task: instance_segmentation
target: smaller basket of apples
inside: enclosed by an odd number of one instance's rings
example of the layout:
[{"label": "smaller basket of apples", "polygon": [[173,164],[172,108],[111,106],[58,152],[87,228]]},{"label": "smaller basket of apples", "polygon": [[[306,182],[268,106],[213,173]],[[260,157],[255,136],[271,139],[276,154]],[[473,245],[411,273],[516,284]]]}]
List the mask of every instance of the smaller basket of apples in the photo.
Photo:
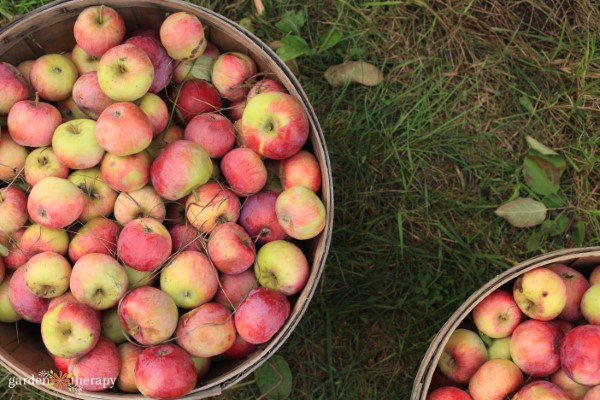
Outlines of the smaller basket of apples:
[{"label": "smaller basket of apples", "polygon": [[600,247],[591,248],[562,250],[532,259],[516,266],[498,276],[469,298],[449,320],[434,339],[420,367],[413,389],[412,400],[501,400],[509,398],[516,400],[600,400]]}]

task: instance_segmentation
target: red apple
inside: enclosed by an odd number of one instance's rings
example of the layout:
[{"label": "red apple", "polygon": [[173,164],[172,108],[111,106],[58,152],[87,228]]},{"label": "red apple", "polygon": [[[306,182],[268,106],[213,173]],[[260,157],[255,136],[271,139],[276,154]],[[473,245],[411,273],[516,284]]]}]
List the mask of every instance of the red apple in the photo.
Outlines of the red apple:
[{"label": "red apple", "polygon": [[553,264],[547,267],[547,268],[561,276],[567,288],[567,303],[561,312],[558,317],[564,320],[571,321],[575,321],[582,318],[582,311],[580,308],[582,298],[585,292],[590,286],[590,285],[586,278],[578,271],[572,268],[562,264]]},{"label": "red apple", "polygon": [[588,386],[600,385],[600,326],[594,325],[581,325],[570,330],[564,337],[560,345],[560,359],[561,367],[572,380],[580,384]]},{"label": "red apple", "polygon": [[559,387],[552,383],[547,381],[540,380],[531,382],[521,388],[512,398],[512,400],[536,400],[540,399],[549,400],[570,400],[569,398]]},{"label": "red apple", "polygon": [[184,134],[184,139],[192,141],[200,145],[206,150],[211,158],[222,158],[228,151],[232,149],[235,143],[235,132],[232,124],[227,118],[220,114],[214,112],[198,114],[190,120],[185,129]]},{"label": "red apple", "polygon": [[79,229],[75,235],[71,240],[68,247],[69,258],[75,263],[84,255],[92,253],[99,253],[114,256],[116,253],[116,244],[120,228],[115,222],[110,219],[99,217],[89,221]]},{"label": "red apple", "polygon": [[468,393],[456,387],[446,386],[447,387],[442,387],[435,390],[428,394],[426,400],[472,400]]},{"label": "red apple", "polygon": [[316,193],[320,189],[321,183],[321,171],[320,166],[315,156],[307,150],[301,150],[287,159],[281,160],[280,167],[280,178],[283,189],[287,189],[294,186],[304,186]]},{"label": "red apple", "polygon": [[84,223],[99,217],[108,217],[112,212],[117,198],[117,194],[102,178],[101,173],[99,168],[90,168],[73,171],[67,179],[78,187],[84,195],[85,199],[85,204],[84,209],[78,219]]},{"label": "red apple", "polygon": [[286,91],[283,85],[279,82],[272,79],[267,78],[256,82],[250,89],[247,95],[248,101],[257,95],[262,93],[275,92],[281,92],[285,93]]},{"label": "red apple", "polygon": [[249,148],[235,148],[225,154],[221,161],[220,166],[223,175],[229,184],[231,189],[239,196],[248,196],[257,193],[263,188],[267,181],[267,171],[265,166],[259,155]]},{"label": "red apple", "polygon": [[318,196],[309,189],[303,186],[295,186],[286,189],[278,196],[275,206],[278,222],[283,229],[290,237],[301,240],[311,239],[316,236],[324,230],[326,223],[326,212],[324,204]]},{"label": "red apple", "polygon": [[485,345],[479,336],[474,332],[470,330],[459,328],[454,331],[449,338],[439,359],[438,366],[442,373],[454,381],[460,383],[467,383],[475,373],[488,359],[488,355]]},{"label": "red apple", "polygon": [[79,13],[75,22],[73,33],[76,41],[79,46],[88,53],[96,57],[101,57],[105,52],[121,43],[124,38],[126,30],[125,23],[123,19],[117,11],[109,7],[103,5],[89,7],[83,10]]},{"label": "red apple", "polygon": [[39,101],[23,100],[13,105],[8,114],[8,128],[11,136],[16,143],[23,146],[36,147],[47,146],[52,143],[52,137],[56,128],[62,123],[62,117],[60,111],[51,104]]},{"label": "red apple", "polygon": [[258,283],[255,275],[253,269],[249,269],[239,274],[224,274],[220,276],[220,287],[214,299],[214,301],[223,305],[232,310],[238,309],[239,304],[247,297],[251,290],[257,287]]},{"label": "red apple", "polygon": [[12,106],[19,101],[26,100],[29,98],[30,94],[28,83],[22,73],[14,66],[8,63],[0,61],[0,87],[2,87],[2,95],[0,98],[0,115],[7,115]]},{"label": "red apple", "polygon": [[139,356],[145,348],[129,342],[124,342],[118,346],[118,350],[120,358],[120,371],[116,383],[119,389],[128,393],[137,393],[139,391],[135,382],[135,366]]},{"label": "red apple", "polygon": [[129,266],[139,271],[151,271],[157,269],[171,255],[172,247],[171,238],[167,229],[159,222],[152,218],[139,218],[130,222],[124,227],[119,236],[117,243],[117,252],[122,261]]},{"label": "red apple", "polygon": [[236,339],[231,347],[221,355],[223,358],[232,360],[236,359],[240,359],[247,356],[256,350],[257,345],[247,342],[240,336],[236,334]]},{"label": "red apple", "polygon": [[248,99],[244,98],[243,99],[236,101],[231,102],[231,103],[227,110],[227,115],[230,120],[236,122],[242,118],[243,114],[243,112],[247,104],[247,100]]},{"label": "red apple", "polygon": [[194,251],[203,252],[204,239],[193,226],[183,223],[179,223],[172,226],[168,229],[172,239],[172,252],[174,253],[182,251]]},{"label": "red apple", "polygon": [[254,344],[260,344],[265,343],[271,339],[281,328],[289,316],[290,312],[290,304],[288,300],[284,295],[277,291],[266,287],[259,287],[252,290],[247,297],[240,305],[234,315],[235,322],[235,326],[239,335],[248,342]]},{"label": "red apple", "polygon": [[473,320],[479,331],[492,338],[501,338],[510,336],[516,327],[521,323],[522,317],[522,313],[514,300],[513,295],[503,289],[498,289],[485,297],[473,310]]},{"label": "red apple", "polygon": [[18,176],[23,171],[29,151],[28,149],[14,142],[8,133],[3,127],[0,131],[0,180],[10,182]]},{"label": "red apple", "polygon": [[120,370],[120,360],[118,351],[116,345],[105,337],[100,337],[97,344],[92,350],[81,357],[74,359],[69,365],[69,372],[72,376],[71,378],[72,384],[86,391],[96,392],[105,390],[114,387]]},{"label": "red apple", "polygon": [[250,237],[243,227],[233,222],[226,222],[215,227],[210,234],[207,244],[208,254],[216,268],[221,272],[227,274],[238,274],[248,269],[254,263],[255,257],[255,247]]},{"label": "red apple", "polygon": [[117,222],[124,226],[135,219],[142,218],[153,218],[159,222],[163,221],[165,217],[166,211],[164,202],[152,186],[146,186],[140,189],[127,192],[121,192],[117,198],[114,207],[114,215]]},{"label": "red apple", "polygon": [[551,382],[562,389],[569,399],[573,400],[579,400],[583,398],[585,394],[589,391],[590,387],[579,384],[574,381],[561,369],[560,369],[551,375]]},{"label": "red apple", "polygon": [[550,375],[555,372],[560,368],[560,354],[559,356],[560,343],[564,335],[561,330],[557,326],[545,321],[531,320],[527,320],[516,327],[511,337],[510,348],[511,358],[522,371],[530,376],[539,377]]},{"label": "red apple", "polygon": [[72,98],[82,112],[90,118],[96,120],[106,108],[115,103],[115,101],[108,97],[101,89],[98,80],[98,76],[96,71],[92,71],[80,76],[74,84]]},{"label": "red apple", "polygon": [[153,138],[161,134],[166,128],[169,122],[170,117],[168,107],[161,97],[152,93],[147,93],[135,102],[146,115],[148,118],[152,128]]},{"label": "red apple", "polygon": [[20,189],[13,186],[0,188],[0,231],[8,234],[16,231],[20,228],[24,226],[28,219],[27,208],[27,195]]},{"label": "red apple", "polygon": [[9,291],[9,300],[12,307],[19,316],[27,321],[35,323],[41,323],[42,319],[48,308],[49,299],[47,299],[35,296],[27,287],[24,277],[25,275],[25,268],[18,268],[13,274],[10,280]]},{"label": "red apple", "polygon": [[239,220],[240,225],[242,225],[254,241],[263,244],[275,240],[282,240],[288,238],[287,234],[278,222],[276,212],[275,206],[278,194],[274,192],[266,191],[248,197],[243,203]]},{"label": "red apple", "polygon": [[141,152],[150,145],[153,136],[151,124],[147,116],[139,107],[132,103],[123,102],[113,104],[105,109],[99,117],[96,126],[96,138],[101,147],[110,153],[120,156],[125,156]]},{"label": "red apple", "polygon": [[583,398],[583,400],[600,400],[600,385],[596,386],[595,386],[588,391]]},{"label": "red apple", "polygon": [[190,122],[193,117],[199,114],[207,112],[213,112],[219,110],[222,106],[221,98],[218,91],[208,83],[202,80],[195,79],[183,82],[178,88],[171,93],[171,100],[176,104],[178,112],[184,120],[186,124]]},{"label": "red apple", "polygon": [[83,194],[77,186],[65,179],[53,177],[46,177],[37,183],[32,189],[28,198],[27,209],[32,220],[41,225],[52,228],[63,228],[69,225],[79,218],[83,211],[85,206],[85,199]]}]

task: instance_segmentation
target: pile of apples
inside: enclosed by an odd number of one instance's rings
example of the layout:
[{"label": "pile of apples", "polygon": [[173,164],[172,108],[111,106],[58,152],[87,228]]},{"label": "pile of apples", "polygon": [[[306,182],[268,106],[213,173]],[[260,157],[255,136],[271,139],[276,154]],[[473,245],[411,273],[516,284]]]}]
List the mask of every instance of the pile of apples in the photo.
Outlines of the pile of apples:
[{"label": "pile of apples", "polygon": [[220,51],[206,40],[201,20],[183,11],[166,16],[159,30],[142,29],[126,35],[125,22],[116,10],[106,6],[93,6],[81,11],[72,30],[77,44],[70,54],[48,54],[15,66],[0,61],[0,117],[6,117],[0,136],[0,243],[5,254],[0,259],[0,322],[9,323],[22,319],[40,325],[42,341],[60,371],[70,373],[74,384],[86,391],[103,391],[115,386],[126,392],[139,392],[152,398],[177,398],[191,391],[215,360],[242,358],[273,338],[290,316],[290,301],[307,283],[310,265],[301,243],[322,233],[326,223],[326,211],[319,194],[322,173],[316,157],[306,147],[310,126],[304,106],[277,81],[266,76],[258,81],[257,64],[245,54]]},{"label": "pile of apples", "polygon": [[580,271],[566,265],[557,263],[527,271],[516,279],[511,292],[502,288],[489,293],[473,310],[470,319],[475,328],[457,328],[451,335],[440,357],[434,377],[438,387],[429,393],[426,400],[501,400],[509,398],[513,400],[600,400],[600,266],[595,267],[587,279]]}]

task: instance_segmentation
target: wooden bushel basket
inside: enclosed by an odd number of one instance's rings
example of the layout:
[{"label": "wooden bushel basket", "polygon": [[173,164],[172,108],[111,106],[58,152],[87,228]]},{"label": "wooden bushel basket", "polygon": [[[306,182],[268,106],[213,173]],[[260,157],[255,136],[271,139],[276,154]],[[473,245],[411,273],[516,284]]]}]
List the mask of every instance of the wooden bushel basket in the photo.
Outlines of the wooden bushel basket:
[{"label": "wooden bushel basket", "polygon": [[[73,26],[78,13],[88,6],[104,4],[117,10],[123,17],[129,32],[141,28],[159,28],[161,23],[169,13],[183,11],[191,13],[199,17],[205,27],[205,36],[223,52],[236,51],[247,54],[255,60],[260,73],[281,82],[290,94],[301,100],[306,110],[310,123],[310,137],[305,147],[313,152],[320,164],[322,172],[322,187],[320,195],[327,210],[327,223],[325,229],[318,237],[301,243],[311,266],[311,271],[306,287],[297,295],[289,299],[292,306],[290,316],[280,331],[267,343],[261,346],[252,354],[242,360],[215,362],[209,374],[200,381],[192,392],[183,398],[188,399],[197,399],[215,396],[250,374],[264,362],[285,342],[301,319],[314,293],[323,270],[332,235],[333,211],[333,193],[331,167],[323,134],[314,111],[300,85],[292,73],[270,48],[253,35],[233,22],[210,10],[178,0],[61,0],[53,2],[22,17],[0,30],[0,60],[16,65],[24,60],[36,58],[44,54],[67,52],[74,47]],[[41,340],[39,325],[21,321],[16,324],[0,324],[0,363],[21,379],[37,377],[39,372],[56,369]],[[117,392],[73,392],[50,388],[45,385],[37,385],[36,387],[55,396],[67,399],[143,399],[141,394],[134,395]]]},{"label": "wooden bushel basket", "polygon": [[449,319],[433,339],[422,361],[413,386],[411,400],[426,400],[437,364],[443,350],[452,333],[468,318],[474,307],[490,293],[502,287],[511,292],[513,284],[517,277],[530,270],[556,263],[564,264],[576,269],[588,277],[594,267],[600,265],[600,247],[568,249],[553,252],[528,260],[517,265],[497,276],[469,297]]}]

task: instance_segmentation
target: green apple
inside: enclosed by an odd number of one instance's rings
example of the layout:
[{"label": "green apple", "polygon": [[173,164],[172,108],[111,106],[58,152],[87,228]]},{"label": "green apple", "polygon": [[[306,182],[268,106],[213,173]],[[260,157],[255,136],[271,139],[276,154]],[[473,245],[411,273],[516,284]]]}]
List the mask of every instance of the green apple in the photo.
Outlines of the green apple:
[{"label": "green apple", "polygon": [[511,337],[510,336],[499,339],[494,339],[491,344],[488,348],[488,359],[497,359],[499,358],[504,359],[511,360],[510,349],[510,345]]},{"label": "green apple", "polygon": [[65,100],[71,97],[73,87],[78,77],[78,73],[76,65],[67,57],[61,54],[47,54],[37,58],[31,67],[30,75],[31,84],[35,92],[37,92],[41,98],[51,101],[60,101]]},{"label": "green apple", "polygon": [[25,269],[24,276],[25,283],[27,287],[34,295],[44,298],[53,298],[61,295],[69,289],[69,284],[71,272],[71,267],[68,261],[62,255],[48,251],[37,254],[30,258],[23,268]]},{"label": "green apple", "polygon": [[114,47],[104,53],[99,61],[97,73],[100,86],[103,92],[112,99],[120,102],[137,100],[146,94],[152,84],[154,77],[154,68],[152,62],[144,51],[140,48],[132,44],[125,43]]},{"label": "green apple", "polygon": [[296,245],[290,242],[282,240],[276,240],[266,244],[258,251],[254,265],[255,276],[261,285],[267,287],[280,291],[284,295],[289,296],[299,292],[305,285],[307,281],[309,273],[309,265],[306,257],[301,249]]},{"label": "green apple", "polygon": [[77,170],[71,173],[67,179],[76,186],[83,192],[85,199],[85,204],[84,209],[79,218],[79,221],[86,222],[99,217],[106,217],[112,213],[117,197],[117,193],[103,180],[100,169],[96,167],[82,170]]},{"label": "green apple", "polygon": [[21,316],[16,312],[10,302],[9,297],[9,293],[10,277],[7,277],[0,285],[0,322],[9,323],[15,322],[20,320]]},{"label": "green apple", "polygon": [[119,321],[118,312],[118,307],[114,307],[109,309],[102,312],[101,323],[101,331],[102,335],[112,341],[113,343],[118,344],[125,342],[126,338],[124,334]]},{"label": "green apple", "polygon": [[71,169],[83,169],[93,167],[100,162],[105,152],[96,139],[96,122],[90,119],[75,119],[64,123],[58,126],[54,133],[52,140],[52,147],[60,163]]}]

